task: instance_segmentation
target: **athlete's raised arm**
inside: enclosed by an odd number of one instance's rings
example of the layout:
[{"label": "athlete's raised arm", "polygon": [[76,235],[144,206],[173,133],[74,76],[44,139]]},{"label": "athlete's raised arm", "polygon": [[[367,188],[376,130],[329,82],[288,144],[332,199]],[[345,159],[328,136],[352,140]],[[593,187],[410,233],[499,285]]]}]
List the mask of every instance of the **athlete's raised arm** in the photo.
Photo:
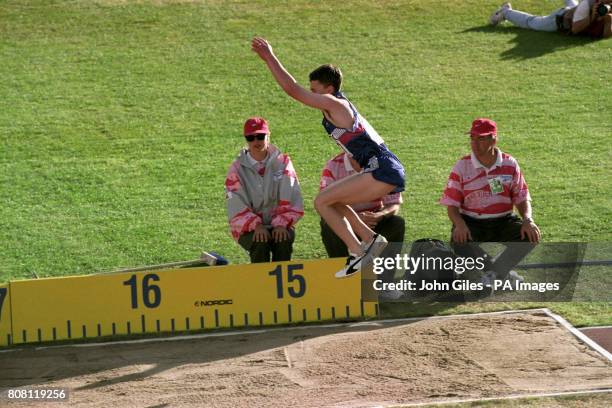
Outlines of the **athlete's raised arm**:
[{"label": "athlete's raised arm", "polygon": [[331,112],[332,114],[338,110],[343,111],[347,109],[337,98],[330,94],[318,94],[306,89],[299,85],[274,54],[271,46],[264,38],[258,37],[254,37],[252,41],[252,49],[267,65],[276,81],[289,96],[306,105],[317,109]]}]

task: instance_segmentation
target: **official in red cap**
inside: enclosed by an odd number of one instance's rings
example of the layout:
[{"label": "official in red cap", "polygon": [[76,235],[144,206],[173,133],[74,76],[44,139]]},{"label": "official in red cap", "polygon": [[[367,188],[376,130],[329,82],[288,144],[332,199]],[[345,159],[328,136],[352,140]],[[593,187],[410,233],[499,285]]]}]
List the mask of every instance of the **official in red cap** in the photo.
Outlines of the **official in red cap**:
[{"label": "official in red cap", "polygon": [[244,136],[255,134],[264,134],[269,135],[270,133],[267,121],[263,118],[259,117],[253,117],[248,119],[247,119],[244,125]]},{"label": "official in red cap", "polygon": [[[497,125],[493,120],[486,118],[478,118],[472,122],[470,132],[471,154],[465,156],[456,163],[450,174],[440,204],[447,206],[448,216],[452,223],[451,241],[456,254],[465,257],[484,257],[486,273],[483,279],[487,280],[504,279],[518,281],[523,279],[511,269],[520,262],[540,239],[540,230],[533,220],[529,190],[517,161],[510,155],[501,151],[497,146]],[[470,246],[469,241],[477,242],[518,242],[522,241],[533,244],[521,245],[506,250],[492,263],[489,256],[476,244]],[[520,218],[513,212],[515,207],[518,211]]]},{"label": "official in red cap", "polygon": [[497,127],[496,123],[492,120],[485,118],[478,118],[473,121],[469,134],[473,136],[487,136],[491,135],[496,136],[497,134]]},{"label": "official in red cap", "polygon": [[470,135],[472,152],[476,155],[477,159],[482,163],[486,163],[490,165],[494,163],[497,156],[496,146],[497,140],[497,126],[495,121],[485,118],[478,118],[473,121],[470,131],[467,133]]},{"label": "official in red cap", "polygon": [[296,173],[289,156],[280,152],[278,148],[270,143],[270,131],[267,121],[260,117],[251,117],[244,123],[243,134],[248,146],[241,150],[237,158],[230,167],[225,182],[227,209],[231,235],[248,252],[252,263],[275,261],[286,261],[291,259],[292,247],[295,237],[295,225],[304,214],[302,197]]},{"label": "official in red cap", "polygon": [[248,145],[248,153],[256,160],[260,162],[264,160],[268,154],[269,144],[270,144],[269,139],[270,132],[267,121],[260,117],[253,117],[246,120],[243,127],[243,133]]}]

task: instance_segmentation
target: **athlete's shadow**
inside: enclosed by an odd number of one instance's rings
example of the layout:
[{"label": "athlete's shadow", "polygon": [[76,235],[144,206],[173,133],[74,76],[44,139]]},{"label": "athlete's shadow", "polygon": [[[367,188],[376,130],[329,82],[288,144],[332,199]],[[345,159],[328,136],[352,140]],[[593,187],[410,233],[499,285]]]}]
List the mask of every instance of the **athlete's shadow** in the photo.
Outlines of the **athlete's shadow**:
[{"label": "athlete's shadow", "polygon": [[498,35],[505,34],[509,36],[509,42],[514,47],[500,53],[501,60],[523,60],[541,57],[548,54],[579,46],[583,46],[594,41],[588,37],[566,35],[558,32],[541,32],[510,26],[495,26],[485,25],[471,28],[458,32],[461,34],[478,32]]}]

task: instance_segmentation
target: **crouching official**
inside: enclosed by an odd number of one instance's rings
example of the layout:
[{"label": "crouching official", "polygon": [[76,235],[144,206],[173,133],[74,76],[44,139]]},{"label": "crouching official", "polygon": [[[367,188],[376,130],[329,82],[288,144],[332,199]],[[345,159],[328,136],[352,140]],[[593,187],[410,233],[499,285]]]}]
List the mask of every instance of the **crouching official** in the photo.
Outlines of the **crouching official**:
[{"label": "crouching official", "polygon": [[292,248],[295,237],[295,225],[304,214],[301,192],[297,176],[289,156],[280,152],[278,148],[270,143],[270,130],[264,118],[249,118],[244,125],[244,135],[248,146],[240,151],[238,158],[230,166],[225,183],[228,217],[232,236],[249,254],[252,263],[269,262],[272,254],[272,262],[291,260]]},{"label": "crouching official", "polygon": [[[401,245],[404,241],[405,227],[404,219],[398,214],[402,200],[402,193],[391,193],[374,201],[350,205],[359,217],[375,232],[385,237],[389,243],[379,257],[394,257],[401,249]],[[320,191],[339,180],[359,173],[360,169],[356,161],[352,159],[344,152],[328,161],[322,172],[320,183]],[[322,218],[320,224],[322,241],[330,258],[339,257],[347,258],[348,254],[347,246],[333,231]],[[383,272],[381,279],[386,282],[393,281],[395,269]]]},{"label": "crouching official", "polygon": [[[486,273],[482,280],[487,284],[495,279],[524,280],[512,270],[533,248],[540,239],[540,231],[532,217],[529,191],[517,161],[511,156],[497,148],[497,127],[495,122],[489,119],[475,119],[472,124],[470,135],[472,153],[464,157],[457,162],[451,172],[440,203],[447,207],[448,216],[452,223],[452,232],[451,243],[456,254],[463,257],[484,257]],[[518,245],[505,249],[493,262],[478,244],[469,244],[470,241],[479,242],[514,242],[523,241],[529,244]],[[521,218],[512,213],[515,205]]]}]

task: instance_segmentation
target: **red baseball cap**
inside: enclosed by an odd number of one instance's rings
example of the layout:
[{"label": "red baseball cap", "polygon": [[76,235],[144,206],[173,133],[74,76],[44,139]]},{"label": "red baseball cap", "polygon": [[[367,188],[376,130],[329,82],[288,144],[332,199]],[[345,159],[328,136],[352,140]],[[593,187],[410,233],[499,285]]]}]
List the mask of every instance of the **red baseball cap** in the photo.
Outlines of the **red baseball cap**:
[{"label": "red baseball cap", "polygon": [[267,121],[265,119],[258,117],[253,117],[246,120],[244,127],[244,136],[260,133],[270,134],[270,133]]},{"label": "red baseball cap", "polygon": [[492,120],[485,118],[478,118],[473,121],[471,129],[469,132],[470,135],[475,136],[485,136],[492,135],[497,136],[497,128],[496,123]]}]

